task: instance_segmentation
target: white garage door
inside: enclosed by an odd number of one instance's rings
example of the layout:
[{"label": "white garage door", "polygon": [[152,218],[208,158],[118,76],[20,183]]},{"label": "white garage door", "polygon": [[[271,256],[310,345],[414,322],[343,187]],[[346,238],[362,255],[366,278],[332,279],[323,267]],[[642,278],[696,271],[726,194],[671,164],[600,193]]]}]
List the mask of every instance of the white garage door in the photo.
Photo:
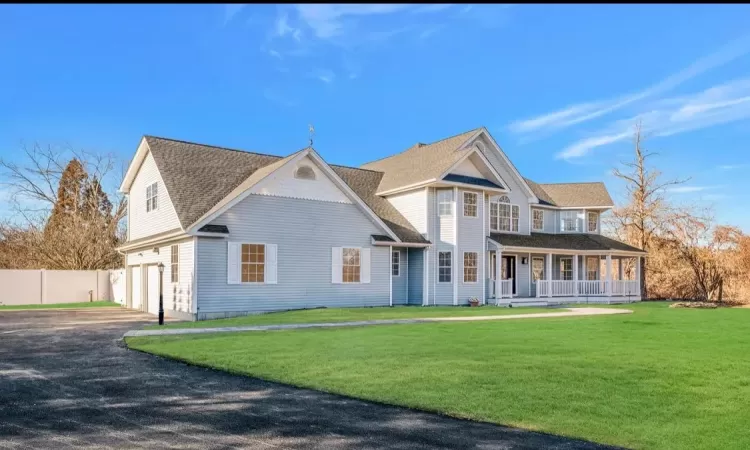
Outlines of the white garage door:
[{"label": "white garage door", "polygon": [[142,305],[141,296],[141,269],[139,266],[131,267],[131,285],[132,297],[131,308],[136,310],[140,310]]},{"label": "white garage door", "polygon": [[158,314],[159,310],[159,274],[158,267],[154,265],[150,265],[147,269],[148,276],[147,279],[147,289],[148,307],[147,311],[152,314]]}]

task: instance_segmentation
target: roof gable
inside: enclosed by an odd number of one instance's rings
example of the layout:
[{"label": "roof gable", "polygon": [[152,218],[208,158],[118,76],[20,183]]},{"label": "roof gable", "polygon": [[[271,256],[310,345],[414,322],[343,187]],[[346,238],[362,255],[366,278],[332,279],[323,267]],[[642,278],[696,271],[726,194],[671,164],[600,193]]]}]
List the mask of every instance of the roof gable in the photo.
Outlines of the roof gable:
[{"label": "roof gable", "polygon": [[463,145],[478,131],[476,129],[429,144],[423,144],[419,143],[396,155],[364,164],[360,168],[383,172],[384,174],[377,190],[381,195],[397,189],[436,180],[465,156]]},{"label": "roof gable", "polygon": [[589,207],[611,208],[614,203],[608,192],[603,182],[574,183],[546,184],[539,184],[527,179],[526,181],[539,199],[540,204],[565,208],[566,207],[578,207],[582,208]]}]

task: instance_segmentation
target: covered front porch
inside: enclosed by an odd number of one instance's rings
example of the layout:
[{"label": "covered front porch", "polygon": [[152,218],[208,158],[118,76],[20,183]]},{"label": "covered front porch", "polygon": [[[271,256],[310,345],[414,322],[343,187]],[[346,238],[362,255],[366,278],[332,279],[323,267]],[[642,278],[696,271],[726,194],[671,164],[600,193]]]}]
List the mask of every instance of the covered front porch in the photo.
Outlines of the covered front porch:
[{"label": "covered front porch", "polygon": [[593,239],[583,236],[546,236],[542,239],[523,239],[531,236],[512,236],[512,242],[521,240],[528,244],[569,244],[572,248],[565,249],[510,245],[500,244],[506,235],[494,235],[488,241],[487,253],[488,263],[486,303],[500,305],[548,305],[570,303],[623,303],[641,300],[640,293],[641,251],[622,243],[598,235]]}]

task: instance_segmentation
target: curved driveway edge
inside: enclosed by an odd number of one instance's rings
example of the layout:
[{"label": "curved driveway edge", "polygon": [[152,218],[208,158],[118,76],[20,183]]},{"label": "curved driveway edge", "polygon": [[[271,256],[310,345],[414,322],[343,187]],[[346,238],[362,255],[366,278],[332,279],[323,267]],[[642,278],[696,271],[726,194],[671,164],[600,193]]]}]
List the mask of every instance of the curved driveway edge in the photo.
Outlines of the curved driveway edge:
[{"label": "curved driveway edge", "polygon": [[441,322],[491,321],[496,320],[507,320],[537,318],[564,317],[623,314],[631,314],[633,310],[602,308],[570,308],[563,312],[540,313],[482,316],[449,317],[429,318],[398,319],[363,321],[344,322],[267,325],[228,327],[198,328],[164,329],[134,330],[126,332],[123,337],[132,337],[215,333],[261,331],[315,328],[350,327],[377,325],[411,324]]},{"label": "curved driveway edge", "polygon": [[[475,422],[353,399],[188,365],[124,348],[120,337],[124,331],[153,321],[153,317],[125,310],[91,313],[52,311],[0,314],[0,332],[14,331],[0,337],[0,448],[18,449],[79,448],[118,448],[233,449],[238,448],[293,449],[606,449],[611,447],[584,441],[491,424]],[[73,324],[60,328],[58,322]]]}]

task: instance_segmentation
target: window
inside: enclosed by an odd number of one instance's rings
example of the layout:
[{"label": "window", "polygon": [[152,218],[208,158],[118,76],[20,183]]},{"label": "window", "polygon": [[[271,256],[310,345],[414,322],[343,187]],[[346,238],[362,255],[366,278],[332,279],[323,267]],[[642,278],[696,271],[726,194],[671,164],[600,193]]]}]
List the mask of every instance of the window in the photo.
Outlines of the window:
[{"label": "window", "polygon": [[444,189],[442,190],[438,190],[438,212],[439,216],[448,216],[452,215],[452,202],[453,200],[452,195],[453,191],[448,189]]},{"label": "window", "polygon": [[464,217],[478,217],[477,208],[477,194],[472,192],[463,192],[464,206]]},{"label": "window", "polygon": [[560,211],[561,223],[561,231],[566,232],[577,231],[577,219],[575,211]]},{"label": "window", "polygon": [[392,254],[392,276],[399,276],[400,274],[400,251],[393,251]]},{"label": "window", "polygon": [[534,282],[545,279],[544,268],[545,264],[544,263],[544,258],[534,257],[532,260],[532,281]]},{"label": "window", "polygon": [[241,249],[241,283],[264,283],[265,267],[265,244],[242,244]]},{"label": "window", "polygon": [[544,211],[537,209],[532,209],[532,230],[543,230],[544,226]]},{"label": "window", "polygon": [[600,261],[598,257],[588,257],[586,260],[586,266],[587,280],[594,281],[599,280],[598,271]]},{"label": "window", "polygon": [[309,166],[301,166],[296,169],[294,176],[298,179],[311,180],[316,180],[315,171]]},{"label": "window", "polygon": [[179,265],[179,245],[171,245],[171,283],[178,283]]},{"label": "window", "polygon": [[452,254],[449,250],[449,252],[438,252],[438,260],[439,282],[444,283],[452,283]]},{"label": "window", "polygon": [[497,231],[506,231],[519,232],[520,207],[517,205],[510,205],[510,199],[506,196],[501,196],[498,200],[490,203],[490,229]]},{"label": "window", "polygon": [[587,217],[588,215],[588,232],[597,232],[598,224],[598,213],[594,212],[588,212]]},{"label": "window", "polygon": [[573,275],[572,258],[561,258],[560,261],[560,272],[562,280],[573,280]]},{"label": "window", "polygon": [[158,205],[158,183],[154,183],[146,187],[146,208],[147,212],[149,212],[157,209]]},{"label": "window", "polygon": [[477,282],[477,252],[464,252],[464,283],[473,283]]},{"label": "window", "polygon": [[361,265],[360,252],[360,248],[343,248],[342,253],[343,257],[342,280],[345,283],[360,283],[360,269]]}]

